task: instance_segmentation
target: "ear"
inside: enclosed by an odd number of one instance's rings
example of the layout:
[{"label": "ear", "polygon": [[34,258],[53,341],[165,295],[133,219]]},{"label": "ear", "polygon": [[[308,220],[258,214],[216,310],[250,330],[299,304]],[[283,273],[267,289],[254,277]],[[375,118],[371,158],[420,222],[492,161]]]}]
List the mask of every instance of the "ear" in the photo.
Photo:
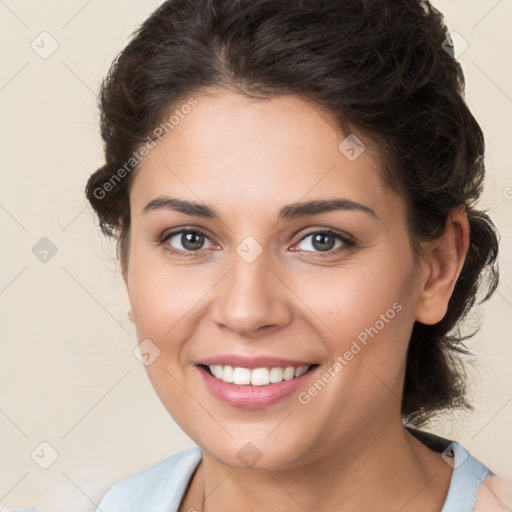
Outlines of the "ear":
[{"label": "ear", "polygon": [[429,243],[424,246],[423,271],[416,313],[416,320],[424,324],[435,324],[442,320],[446,313],[449,301],[465,260],[469,245],[469,225],[464,204],[450,211],[443,235],[438,239]]}]

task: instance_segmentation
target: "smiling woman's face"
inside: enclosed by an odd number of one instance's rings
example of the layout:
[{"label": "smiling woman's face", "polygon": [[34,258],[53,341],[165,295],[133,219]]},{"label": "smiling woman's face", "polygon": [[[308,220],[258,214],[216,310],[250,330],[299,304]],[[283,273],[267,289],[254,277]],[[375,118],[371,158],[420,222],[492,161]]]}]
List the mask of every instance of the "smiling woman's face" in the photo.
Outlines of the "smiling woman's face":
[{"label": "smiling woman's face", "polygon": [[[405,201],[382,181],[379,163],[368,149],[352,161],[338,148],[346,136],[336,130],[333,120],[298,97],[282,97],[261,101],[223,90],[212,96],[195,95],[198,103],[146,157],[130,189],[131,225],[127,286],[139,342],[148,338],[161,352],[147,368],[153,386],[172,417],[201,448],[228,466],[246,468],[244,455],[261,456],[256,466],[263,469],[292,468],[321,457],[335,449],[349,449],[360,440],[401,421],[400,406],[408,341],[419,305],[421,288],[408,236]],[[255,385],[227,383],[209,374],[207,365],[233,366],[237,383],[253,377]],[[284,377],[276,368],[311,366],[308,372],[295,379],[272,383]],[[298,209],[308,202],[338,200],[337,208]],[[198,204],[196,208],[169,199]],[[233,380],[228,367],[224,379]]]}]

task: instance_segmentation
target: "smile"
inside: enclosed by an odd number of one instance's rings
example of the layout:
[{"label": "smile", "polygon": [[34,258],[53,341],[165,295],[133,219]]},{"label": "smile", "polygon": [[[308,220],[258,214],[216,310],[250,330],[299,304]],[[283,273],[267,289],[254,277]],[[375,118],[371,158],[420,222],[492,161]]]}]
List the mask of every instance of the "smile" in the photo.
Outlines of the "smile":
[{"label": "smile", "polygon": [[251,369],[243,367],[239,367],[216,365],[210,365],[206,367],[212,376],[227,383],[231,383],[237,385],[266,386],[266,385],[279,383],[283,381],[288,381],[301,376],[307,372],[313,365],[309,365],[297,367],[290,366],[286,367],[274,367],[268,368],[264,367]]},{"label": "smile", "polygon": [[[302,361],[293,362],[289,360],[281,360],[274,358],[263,358],[253,359],[216,357],[195,365],[199,371],[199,375],[209,393],[225,404],[240,409],[258,409],[268,407],[293,396],[306,386],[308,381],[314,378],[320,368],[318,364],[306,364]],[[231,359],[228,365],[226,359]]]}]

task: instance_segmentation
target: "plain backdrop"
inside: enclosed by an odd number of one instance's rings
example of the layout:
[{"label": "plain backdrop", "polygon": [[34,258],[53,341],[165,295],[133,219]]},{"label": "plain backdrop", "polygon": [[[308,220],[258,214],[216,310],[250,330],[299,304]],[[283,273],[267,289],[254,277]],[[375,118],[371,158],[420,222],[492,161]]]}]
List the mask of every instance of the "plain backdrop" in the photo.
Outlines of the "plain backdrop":
[{"label": "plain backdrop", "polygon": [[[128,301],[115,259],[114,245],[103,238],[83,195],[87,176],[103,163],[96,97],[98,87],[115,55],[125,46],[131,33],[161,2],[146,0],[73,0],[57,2],[38,0],[0,0],[0,141],[0,224],[2,249],[0,271],[0,455],[0,503],[4,508],[36,505],[44,512],[91,512],[105,491],[116,481],[194,444],[168,416],[153,390],[142,365],[132,353],[136,345],[135,329],[127,317]],[[512,478],[512,277],[511,273],[512,195],[512,70],[510,52],[512,45],[512,0],[438,0],[433,3],[445,14],[459,51],[467,47],[460,57],[467,79],[467,102],[486,133],[488,175],[482,205],[490,211],[501,233],[501,281],[497,292],[472,320],[483,322],[480,332],[467,344],[478,358],[468,372],[474,412],[442,415],[427,427],[436,434],[455,439],[498,474]]]}]

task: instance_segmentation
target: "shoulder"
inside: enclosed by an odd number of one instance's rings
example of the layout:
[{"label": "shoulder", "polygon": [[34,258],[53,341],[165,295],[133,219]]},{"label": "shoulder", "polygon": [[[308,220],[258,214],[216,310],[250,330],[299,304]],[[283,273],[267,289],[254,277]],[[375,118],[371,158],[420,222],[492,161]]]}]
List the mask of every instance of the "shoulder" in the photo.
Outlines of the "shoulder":
[{"label": "shoulder", "polygon": [[493,474],[488,476],[482,483],[480,486],[477,500],[475,505],[474,512],[509,512],[512,507],[512,480],[507,479]]},{"label": "shoulder", "polygon": [[171,510],[170,506],[177,506],[181,500],[191,476],[197,467],[202,457],[200,447],[193,448],[180,452],[128,477],[118,482],[109,489],[98,505],[97,512],[141,512],[158,512]]}]

